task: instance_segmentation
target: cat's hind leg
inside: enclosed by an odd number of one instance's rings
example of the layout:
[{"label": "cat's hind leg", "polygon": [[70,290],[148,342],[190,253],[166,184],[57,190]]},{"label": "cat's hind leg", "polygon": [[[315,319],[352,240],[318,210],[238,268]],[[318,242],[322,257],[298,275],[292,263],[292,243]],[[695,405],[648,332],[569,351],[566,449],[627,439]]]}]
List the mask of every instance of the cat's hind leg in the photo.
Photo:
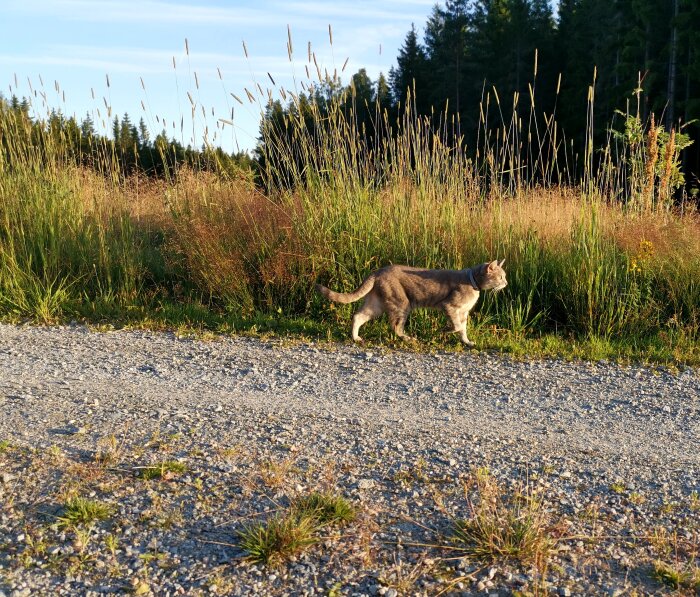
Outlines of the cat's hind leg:
[{"label": "cat's hind leg", "polygon": [[405,333],[405,326],[410,312],[410,308],[407,302],[405,306],[403,305],[399,307],[392,306],[392,310],[388,314],[390,323],[396,335],[400,338],[407,341],[415,341],[415,338]]},{"label": "cat's hind leg", "polygon": [[362,306],[354,315],[352,321],[352,338],[354,342],[363,342],[362,338],[359,335],[359,331],[360,327],[370,320],[380,316],[384,310],[379,300],[371,294],[370,294],[365,300]]}]

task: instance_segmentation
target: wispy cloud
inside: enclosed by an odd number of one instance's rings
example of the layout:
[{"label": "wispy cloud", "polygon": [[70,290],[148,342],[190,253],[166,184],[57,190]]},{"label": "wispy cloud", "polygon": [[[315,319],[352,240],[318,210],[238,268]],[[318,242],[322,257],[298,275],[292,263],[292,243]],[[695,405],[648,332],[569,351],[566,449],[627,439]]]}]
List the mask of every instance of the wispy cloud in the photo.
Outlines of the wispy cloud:
[{"label": "wispy cloud", "polygon": [[[395,9],[376,8],[377,3],[367,0],[336,2],[323,2],[315,0],[281,1],[268,2],[263,6],[252,3],[248,6],[241,3],[234,7],[228,7],[209,4],[192,4],[163,0],[146,0],[138,2],[131,0],[48,0],[25,0],[3,8],[16,13],[47,16],[51,15],[64,20],[92,22],[124,22],[140,24],[151,27],[158,24],[169,24],[178,23],[194,25],[201,24],[225,26],[237,25],[262,26],[293,24],[305,28],[315,28],[334,20],[357,19],[368,21],[392,21],[405,23],[422,17],[426,3],[422,0],[414,0],[402,3],[391,2]],[[416,9],[406,11],[407,5]]]},{"label": "wispy cloud", "polygon": [[[214,6],[187,4],[155,0],[146,0],[142,2],[136,2],[125,0],[106,0],[98,2],[91,0],[26,0],[11,7],[14,12],[45,15],[49,14],[65,20],[93,22],[134,22],[150,26],[160,23],[213,24],[230,24],[234,23],[247,24],[263,24],[262,11],[240,8],[227,8]],[[274,20],[274,15],[268,15],[267,24]]]},{"label": "wispy cloud", "polygon": [[[38,72],[45,81],[59,81],[68,98],[65,109],[81,111],[101,109],[103,93],[116,112],[142,113],[141,100],[146,104],[149,124],[157,130],[167,121],[169,129],[190,111],[189,91],[196,104],[198,120],[203,105],[228,118],[235,109],[236,130],[246,137],[246,147],[254,144],[261,107],[266,100],[269,87],[274,98],[280,98],[280,88],[300,90],[302,81],[317,83],[315,64],[307,65],[307,39],[323,74],[337,72],[345,85],[359,68],[365,68],[372,79],[388,71],[412,21],[420,28],[436,0],[234,0],[24,0],[3,3],[0,31],[7,42],[0,47],[0,85],[10,82],[13,92],[26,93],[27,71]],[[291,28],[294,50],[292,63],[286,54],[287,26]],[[260,99],[249,104],[244,87]],[[229,96],[232,91],[245,101],[242,106]],[[105,74],[110,75],[110,90],[105,89]],[[241,43],[247,41],[248,57],[244,56]],[[328,24],[333,30],[333,44],[329,43]],[[146,93],[140,89],[139,76],[145,81]],[[189,40],[189,54],[185,54],[185,37]],[[306,65],[312,81],[306,81]],[[20,90],[13,81],[16,72]],[[92,88],[100,96],[93,100]],[[274,78],[276,86],[268,79],[268,73]]]},{"label": "wispy cloud", "polygon": [[290,73],[289,62],[286,57],[264,55],[247,57],[213,52],[191,52],[188,56],[182,48],[175,51],[148,48],[104,47],[85,45],[58,45],[50,47],[38,55],[0,54],[0,63],[9,65],[18,64],[58,65],[79,67],[97,70],[105,73],[166,74],[176,72],[196,71],[200,75],[218,75],[218,69],[225,75],[249,75],[251,71],[264,74],[268,73],[283,75]]}]

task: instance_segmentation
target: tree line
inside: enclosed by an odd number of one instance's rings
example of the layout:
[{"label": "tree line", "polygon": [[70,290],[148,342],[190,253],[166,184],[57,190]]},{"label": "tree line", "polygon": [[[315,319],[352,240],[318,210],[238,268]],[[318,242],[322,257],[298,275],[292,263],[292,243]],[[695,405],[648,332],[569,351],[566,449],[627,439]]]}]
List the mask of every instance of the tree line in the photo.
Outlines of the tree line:
[{"label": "tree line", "polygon": [[[143,120],[133,123],[128,114],[113,119],[111,137],[97,134],[89,114],[81,122],[53,111],[46,122],[31,121],[27,100],[0,100],[0,107],[31,124],[22,128],[29,135],[62,138],[76,159],[88,165],[107,159],[127,173],[137,169],[159,177],[173,171],[179,163],[202,169],[234,171],[242,166],[262,172],[272,149],[264,132],[266,127],[282,137],[295,134],[288,120],[297,118],[312,135],[323,136],[325,117],[332,108],[346,113],[356,133],[371,148],[384,135],[392,134],[409,108],[435,128],[449,126],[453,141],[473,152],[484,124],[484,103],[501,124],[511,122],[514,113],[523,118],[534,103],[535,127],[546,127],[555,119],[561,133],[559,149],[581,156],[587,143],[600,148],[611,136],[611,128],[624,129],[626,114],[638,115],[643,124],[655,116],[655,123],[688,135],[694,143],[681,155],[687,182],[697,189],[700,170],[700,39],[695,30],[700,20],[700,3],[696,0],[560,0],[555,14],[548,0],[449,0],[435,5],[421,32],[415,25],[408,31],[389,74],[374,81],[361,68],[344,87],[338,79],[326,79],[285,104],[270,100],[261,125],[261,135],[253,158],[244,153],[228,154],[219,148],[184,146],[162,132],[152,139]],[[278,146],[285,151],[294,146],[294,138]]]},{"label": "tree line", "polygon": [[[496,89],[503,99],[516,93],[527,103],[533,98],[539,113],[552,115],[579,151],[585,142],[590,101],[593,105],[592,131],[596,145],[603,145],[617,112],[638,115],[644,123],[654,114],[667,131],[683,129],[696,142],[684,155],[686,171],[696,182],[700,171],[700,124],[700,36],[696,35],[700,16],[700,3],[695,0],[560,0],[556,17],[548,0],[447,0],[444,5],[436,5],[424,28],[422,44],[414,27],[408,32],[390,77],[392,99],[395,106],[406,100],[406,91],[414,82],[419,111],[427,115],[432,107],[443,107],[460,117],[461,131],[469,137],[478,128],[479,106],[486,92]],[[619,114],[617,126],[625,119]]]},{"label": "tree line", "polygon": [[449,125],[454,140],[475,152],[478,135],[483,134],[485,103],[495,115],[494,125],[510,124],[514,111],[521,117],[527,116],[532,103],[540,129],[555,120],[561,135],[559,150],[582,156],[587,143],[599,148],[615,137],[610,128],[623,132],[629,114],[647,125],[654,114],[656,125],[688,135],[694,143],[682,155],[686,180],[697,189],[700,163],[700,39],[695,30],[700,20],[700,3],[695,0],[560,0],[555,14],[549,0],[449,0],[434,7],[421,32],[414,24],[406,35],[387,80],[382,74],[375,82],[360,68],[345,89],[335,81],[326,81],[299,100],[282,107],[281,102],[270,102],[265,123],[291,136],[282,120],[307,113],[307,126],[313,126],[309,104],[323,108],[332,93],[343,93],[353,101],[352,117],[366,137],[384,133],[385,124],[372,107],[380,104],[389,115],[388,122],[400,125],[402,114],[409,109],[427,119],[435,129]]},{"label": "tree line", "polygon": [[80,120],[73,116],[68,117],[53,109],[45,120],[32,118],[30,101],[13,96],[8,100],[0,96],[0,151],[5,151],[8,157],[13,156],[26,149],[43,151],[45,157],[58,155],[75,163],[102,171],[127,176],[138,172],[155,177],[174,176],[179,167],[185,166],[195,170],[222,172],[233,174],[248,171],[252,168],[253,159],[245,152],[229,154],[218,147],[203,146],[199,149],[184,145],[172,138],[168,138],[165,130],[153,137],[142,118],[134,125],[128,113],[112,118],[111,136],[99,134],[89,113]]}]

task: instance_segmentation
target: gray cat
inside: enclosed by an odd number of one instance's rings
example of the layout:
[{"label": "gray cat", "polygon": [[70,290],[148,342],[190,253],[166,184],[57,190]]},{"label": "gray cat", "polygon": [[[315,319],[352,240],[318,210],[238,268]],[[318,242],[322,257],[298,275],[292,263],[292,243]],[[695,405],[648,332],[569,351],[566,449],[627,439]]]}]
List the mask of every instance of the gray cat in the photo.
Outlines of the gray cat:
[{"label": "gray cat", "polygon": [[332,301],[345,304],[366,297],[363,304],[352,319],[352,337],[355,342],[360,342],[359,329],[366,322],[386,312],[396,335],[407,340],[413,340],[403,331],[411,310],[422,307],[442,309],[450,319],[453,327],[452,333],[459,333],[462,341],[471,348],[475,344],[469,340],[466,331],[469,312],[478,300],[480,291],[490,289],[496,291],[503,289],[507,284],[505,272],[502,268],[504,261],[495,261],[461,270],[432,270],[399,265],[388,266],[371,273],[355,291],[350,293],[337,293],[317,283],[316,288],[320,294]]}]

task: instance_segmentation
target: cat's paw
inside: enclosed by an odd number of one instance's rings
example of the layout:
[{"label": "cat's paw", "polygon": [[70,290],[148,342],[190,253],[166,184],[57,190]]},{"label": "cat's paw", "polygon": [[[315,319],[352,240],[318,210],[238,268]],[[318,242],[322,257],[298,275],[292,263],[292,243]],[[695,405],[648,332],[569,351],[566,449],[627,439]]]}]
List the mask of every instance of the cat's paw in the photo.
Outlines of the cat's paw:
[{"label": "cat's paw", "polygon": [[476,345],[473,341],[467,340],[463,340],[464,345],[468,348],[475,348],[476,346]]}]

